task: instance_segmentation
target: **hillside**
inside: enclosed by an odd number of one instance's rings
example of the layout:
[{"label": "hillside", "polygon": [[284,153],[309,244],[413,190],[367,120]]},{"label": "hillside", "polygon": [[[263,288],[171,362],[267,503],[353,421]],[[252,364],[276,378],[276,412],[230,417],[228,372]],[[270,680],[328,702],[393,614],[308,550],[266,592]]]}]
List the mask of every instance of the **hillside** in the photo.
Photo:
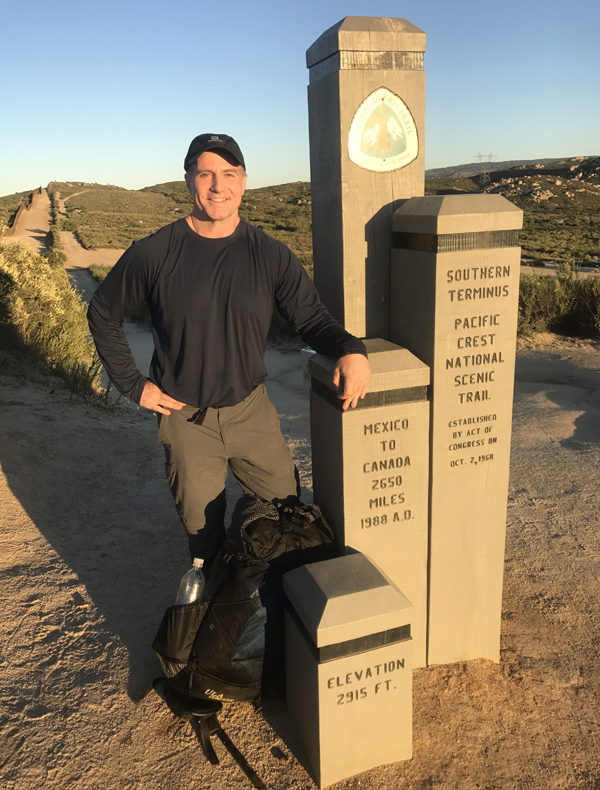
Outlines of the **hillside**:
[{"label": "hillside", "polygon": [[[570,159],[529,161],[492,171],[489,183],[482,190],[477,165],[440,169],[428,173],[450,172],[454,174],[425,178],[425,194],[500,193],[524,210],[525,218],[521,240],[524,258],[534,261],[572,259],[582,264],[600,266],[600,157],[575,157]],[[51,182],[47,191],[60,193],[69,217],[69,229],[74,228],[85,249],[124,249],[132,242],[187,214],[192,205],[183,180],[145,187],[140,190],[127,190],[120,187],[79,182]],[[311,213],[310,184],[305,182],[293,183],[247,190],[240,212],[242,217],[291,247],[309,269],[312,265]],[[0,220],[10,221],[22,199],[27,200],[29,192],[0,198]]]},{"label": "hillside", "polygon": [[[482,164],[478,162],[472,162],[459,165],[429,169],[425,171],[425,178],[467,178],[473,176],[478,177],[482,171]],[[484,162],[483,166],[490,172],[509,169],[525,165],[533,166],[537,164],[545,164],[557,161],[557,159],[547,158],[545,159],[523,160],[511,160]]]},{"label": "hillside", "polygon": [[[0,623],[1,655],[0,694],[3,704],[3,742],[0,751],[0,785],[10,790],[120,790],[179,788],[241,790],[251,786],[218,738],[213,741],[221,764],[212,765],[204,759],[194,729],[171,713],[157,692],[140,693],[160,671],[150,647],[164,609],[172,603],[182,572],[188,567],[187,546],[164,478],[164,455],[156,437],[156,419],[150,411],[122,403],[110,411],[93,408],[18,348],[0,348],[0,567],[5,605]],[[524,788],[528,790],[600,790],[598,747],[600,736],[600,644],[597,621],[600,574],[598,486],[600,482],[600,342],[539,335],[518,342],[507,519],[500,662],[478,660],[418,669],[414,672],[414,755],[411,760],[385,765],[337,784],[338,790],[423,790],[427,788]],[[248,703],[226,704],[220,718],[225,731],[271,790],[317,790],[283,697],[270,690],[260,712]],[[267,350],[268,388],[300,475],[304,501],[311,501],[309,405],[298,371],[297,355]],[[309,193],[296,184],[262,190],[244,209],[277,224],[286,213],[308,212]],[[174,207],[180,185],[163,184],[140,193],[87,184],[110,216],[112,203],[99,198],[110,191],[116,203],[130,195],[138,208]],[[510,192],[543,208],[563,197],[515,172],[489,187]],[[50,322],[65,339],[73,334],[61,308],[50,314],[38,290],[30,300],[33,330],[45,339]],[[574,164],[570,179],[544,173],[579,200],[583,183],[595,183],[596,165],[587,161]],[[31,283],[43,285],[39,260],[27,252]],[[232,478],[226,487],[230,511],[240,493]],[[73,200],[84,185],[69,185]],[[552,285],[561,281],[553,277],[536,278]],[[599,284],[596,276],[577,281]],[[45,288],[55,304],[55,289]]]},{"label": "hillside", "polygon": [[479,192],[501,194],[524,210],[524,227],[520,237],[524,257],[535,259],[574,259],[578,262],[593,265],[600,264],[600,157],[577,157],[570,159],[544,163],[527,164],[490,173],[490,183],[481,189],[478,176],[467,178],[432,178],[426,180],[426,194],[459,194]]},{"label": "hillside", "polygon": [[[153,185],[137,191],[108,186],[52,182],[48,187],[48,191],[58,193],[66,202],[66,210],[76,229],[78,237],[86,249],[111,248],[126,248],[132,242],[189,213],[193,204],[183,181]],[[240,212],[243,218],[290,246],[307,266],[312,265],[312,247],[310,205],[310,185],[302,182],[247,190]]]},{"label": "hillside", "polygon": [[83,246],[87,249],[112,248],[122,249],[128,247],[132,241],[144,237],[176,219],[189,213],[189,207],[179,209],[178,204],[168,197],[158,192],[128,190],[112,186],[90,185],[53,182],[48,185],[48,192],[58,193],[65,202],[65,208]]}]

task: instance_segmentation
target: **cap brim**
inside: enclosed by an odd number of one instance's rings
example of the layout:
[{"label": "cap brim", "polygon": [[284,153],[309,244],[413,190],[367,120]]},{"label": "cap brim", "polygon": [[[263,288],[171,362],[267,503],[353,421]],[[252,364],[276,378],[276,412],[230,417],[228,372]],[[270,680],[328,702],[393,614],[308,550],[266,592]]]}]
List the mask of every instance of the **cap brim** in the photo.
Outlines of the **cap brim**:
[{"label": "cap brim", "polygon": [[187,170],[203,153],[209,150],[219,150],[226,151],[229,155],[233,157],[240,167],[241,166],[245,171],[245,163],[240,160],[238,156],[227,148],[221,144],[217,143],[212,145],[210,144],[205,146],[197,155],[193,155],[190,159],[186,161],[184,168]]}]

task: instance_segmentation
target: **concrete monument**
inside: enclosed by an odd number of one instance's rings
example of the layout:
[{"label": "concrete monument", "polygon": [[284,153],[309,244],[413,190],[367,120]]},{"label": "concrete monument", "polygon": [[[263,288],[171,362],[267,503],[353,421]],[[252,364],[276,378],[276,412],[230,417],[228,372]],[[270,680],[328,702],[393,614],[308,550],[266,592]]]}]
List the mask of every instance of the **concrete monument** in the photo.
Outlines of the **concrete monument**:
[{"label": "concrete monument", "polygon": [[[498,660],[520,261],[517,233],[522,224],[522,212],[499,195],[424,197],[424,33],[403,19],[348,17],[324,33],[306,53],[310,72],[309,103],[315,280],[325,304],[349,331],[366,339],[373,374],[367,395],[357,408],[344,412],[331,379],[335,361],[306,351],[310,383],[314,498],[344,545],[363,554],[398,595],[412,602],[411,627],[415,667],[478,658]],[[379,737],[368,739],[370,756],[350,734],[365,719],[336,707],[355,702],[353,714],[368,700],[380,702],[376,694],[354,697],[354,678],[372,664],[358,656],[335,654],[339,667],[328,666],[318,648],[354,638],[357,625],[325,638],[322,624],[344,616],[348,565],[321,563],[320,576],[301,568],[287,587],[293,611],[288,617],[287,666],[292,673],[287,698],[322,786],[384,762],[406,758],[380,748]],[[397,728],[399,742],[404,743],[405,709],[393,706],[385,711],[387,727]],[[378,617],[382,600],[372,591],[360,601]],[[338,730],[348,736],[348,747],[331,751],[328,742]],[[390,647],[380,664],[401,660]],[[327,697],[339,686],[338,703]],[[382,715],[374,706],[369,716]]]},{"label": "concrete monument", "polygon": [[499,195],[416,197],[404,203],[392,217],[391,338],[406,346],[431,367],[432,385],[428,663],[446,663],[482,657],[499,661],[500,623],[520,267],[519,229],[522,225],[522,211]]},{"label": "concrete monument", "polygon": [[401,18],[347,17],[324,33],[306,52],[311,82],[308,89],[315,282],[325,305],[347,330],[360,337],[388,337],[389,294],[390,216],[401,200],[423,194],[425,86],[423,59],[426,38],[423,31]]},{"label": "concrete monument", "polygon": [[412,754],[412,723],[411,604],[362,554],[354,553],[333,560],[304,566],[284,576],[284,589],[289,605],[286,610],[286,669],[287,703],[321,788],[377,766],[410,758]]}]

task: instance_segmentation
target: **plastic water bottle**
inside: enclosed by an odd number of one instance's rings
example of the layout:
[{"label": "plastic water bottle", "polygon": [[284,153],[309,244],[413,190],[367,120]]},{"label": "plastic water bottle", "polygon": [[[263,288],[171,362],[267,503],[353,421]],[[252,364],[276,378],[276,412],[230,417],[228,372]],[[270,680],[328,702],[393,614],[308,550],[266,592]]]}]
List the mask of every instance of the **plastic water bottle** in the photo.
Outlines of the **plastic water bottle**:
[{"label": "plastic water bottle", "polygon": [[202,570],[204,564],[204,560],[196,557],[193,561],[193,566],[186,572],[181,581],[175,605],[182,605],[191,603],[201,598],[205,587],[205,577]]}]

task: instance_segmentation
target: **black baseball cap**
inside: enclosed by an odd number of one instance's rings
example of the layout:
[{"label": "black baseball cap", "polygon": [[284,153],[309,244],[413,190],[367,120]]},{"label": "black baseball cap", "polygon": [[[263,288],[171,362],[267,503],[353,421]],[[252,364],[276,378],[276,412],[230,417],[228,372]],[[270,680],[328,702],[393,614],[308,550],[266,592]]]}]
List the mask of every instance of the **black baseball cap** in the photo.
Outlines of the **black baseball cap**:
[{"label": "black baseball cap", "polygon": [[184,161],[184,168],[186,172],[202,153],[208,150],[221,149],[228,151],[238,162],[245,170],[245,162],[241,151],[238,145],[234,139],[228,135],[210,134],[201,134],[194,138],[190,145]]}]

